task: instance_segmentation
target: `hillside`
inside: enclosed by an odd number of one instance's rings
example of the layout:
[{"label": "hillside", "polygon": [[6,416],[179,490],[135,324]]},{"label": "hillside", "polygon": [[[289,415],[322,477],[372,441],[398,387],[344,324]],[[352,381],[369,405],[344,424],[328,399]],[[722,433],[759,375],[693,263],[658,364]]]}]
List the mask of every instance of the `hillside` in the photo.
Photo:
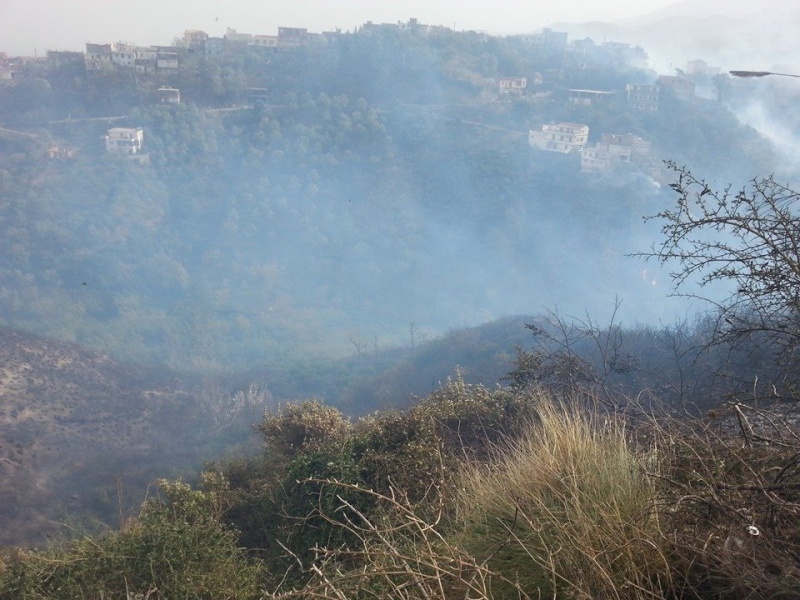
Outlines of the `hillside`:
[{"label": "hillside", "polygon": [[[111,63],[95,71],[71,53],[23,63],[12,85],[0,86],[0,324],[4,325],[2,408],[3,509],[11,523],[0,542],[39,540],[56,527],[50,522],[91,515],[107,523],[119,522],[119,506],[135,506],[153,477],[195,472],[202,461],[244,442],[268,403],[318,396],[353,416],[409,403],[444,384],[460,368],[464,381],[491,385],[513,368],[516,346],[528,348],[525,319],[508,315],[534,315],[557,307],[563,315],[608,315],[619,300],[625,325],[671,319],[686,306],[668,297],[668,276],[627,256],[651,245],[660,232],[641,218],[673,201],[664,159],[686,162],[716,182],[741,182],[773,167],[774,148],[719,102],[664,93],[657,112],[632,109],[624,98],[627,84],[655,81],[641,48],[580,42],[551,46],[536,36],[495,37],[451,30],[389,27],[361,31],[274,52],[234,45],[217,58],[177,47],[180,67],[170,73],[139,73]],[[639,136],[651,148],[647,161],[598,172],[581,170],[581,155],[549,152],[529,146],[528,132],[559,122],[586,124],[591,145],[607,134]],[[107,152],[104,139],[111,127],[141,128],[146,159],[131,161]],[[602,90],[604,101],[588,104],[569,98],[574,89]],[[158,102],[159,86],[181,88],[180,104]],[[511,94],[498,86],[509,78],[526,82],[525,92]],[[658,382],[659,391],[674,395],[672,385]]]},{"label": "hillside", "polygon": [[[308,397],[322,398],[352,415],[409,404],[415,396],[422,396],[455,376],[457,367],[465,381],[492,384],[511,369],[515,345],[527,346],[529,335],[522,326],[527,319],[517,318],[457,331],[437,340],[421,340],[415,351],[408,349],[366,350],[345,359],[311,359],[282,368],[270,365],[215,381],[117,361],[107,355],[82,347],[3,327],[0,331],[0,501],[4,526],[0,535],[0,545],[40,543],[68,523],[78,527],[117,526],[119,518],[139,503],[157,477],[195,477],[203,461],[228,453],[234,445],[252,443],[250,427],[258,422],[266,407]],[[236,390],[247,390],[253,381],[263,382],[268,393],[259,405],[237,405]]]},{"label": "hillside", "polygon": [[[207,373],[232,373],[266,363],[289,365],[310,356],[343,357],[362,344],[387,348],[409,344],[409,323],[427,338],[515,314],[535,313],[557,306],[568,314],[607,313],[620,297],[626,322],[667,320],[686,308],[667,297],[666,276],[642,281],[643,264],[626,256],[648,246],[659,232],[640,219],[671,200],[662,160],[676,160],[719,182],[743,182],[775,165],[774,148],[720,103],[696,97],[680,99],[665,91],[658,111],[641,111],[626,104],[626,85],[655,81],[641,48],[580,41],[549,47],[535,36],[495,37],[468,32],[391,27],[365,30],[278,51],[236,46],[217,58],[179,47],[180,67],[174,73],[130,76],[123,65],[87,72],[83,61],[33,63],[15,86],[0,89],[0,106],[8,117],[5,127],[26,135],[0,137],[3,200],[0,209],[0,323],[87,346],[127,361]],[[651,145],[644,163],[596,173],[582,170],[580,155],[541,151],[528,145],[528,132],[558,122],[586,124],[591,145],[608,135],[637,135]],[[103,140],[110,127],[142,128],[146,161],[125,161],[107,152]],[[570,89],[607,91],[603,102],[574,102]],[[157,86],[168,85],[182,90],[179,104],[158,103]],[[498,82],[510,77],[530,82],[523,93],[505,93]],[[78,149],[67,158],[50,158],[52,148]],[[247,95],[262,89],[257,101]]]},{"label": "hillside", "polygon": [[0,515],[3,521],[0,544],[39,542],[59,529],[58,522],[72,522],[77,526],[88,517],[104,520],[107,525],[116,525],[119,516],[141,500],[150,482],[157,476],[167,476],[197,469],[209,450],[207,417],[198,402],[198,382],[187,382],[165,372],[121,364],[106,355],[77,346],[0,327],[0,480]]},{"label": "hillside", "polygon": [[[241,598],[600,598],[676,600],[794,598],[800,582],[800,478],[797,405],[800,341],[800,195],[782,181],[800,173],[787,152],[745,123],[741,110],[756,107],[785,124],[797,119],[792,95],[769,83],[740,86],[711,68],[659,79],[642,47],[568,37],[562,32],[502,37],[421,25],[415,20],[311,36],[300,29],[270,48],[233,35],[203,47],[183,39],[168,47],[112,51],[111,44],[14,63],[14,79],[0,81],[0,576],[1,598]],[[682,46],[745,22],[664,12],[629,28]],[[623,36],[625,24],[595,29]]]}]

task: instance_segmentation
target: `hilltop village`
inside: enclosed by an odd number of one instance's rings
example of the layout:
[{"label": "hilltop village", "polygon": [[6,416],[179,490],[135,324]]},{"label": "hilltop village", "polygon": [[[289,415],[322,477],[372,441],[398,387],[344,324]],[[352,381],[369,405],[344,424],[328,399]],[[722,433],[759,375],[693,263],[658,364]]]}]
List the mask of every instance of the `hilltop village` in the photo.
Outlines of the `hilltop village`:
[{"label": "hilltop village", "polygon": [[[10,57],[0,52],[0,94],[13,97],[0,135],[26,135],[24,125],[54,121],[42,110],[25,114],[31,103],[22,101],[22,109],[14,112],[14,87],[48,97],[50,105],[77,93],[80,86],[97,87],[94,100],[59,117],[58,121],[105,116],[98,113],[104,96],[122,109],[145,102],[172,105],[188,102],[207,108],[235,110],[276,101],[286,85],[285,75],[302,54],[305,58],[350,44],[354,38],[411,38],[437,45],[445,43],[493,43],[492,37],[476,31],[456,32],[446,27],[421,24],[413,18],[404,23],[365,23],[353,33],[339,30],[316,33],[297,27],[279,27],[276,35],[245,33],[229,27],[223,36],[212,36],[201,30],[187,30],[170,45],[144,47],[129,43],[86,43],[85,52],[50,50],[42,57]],[[474,102],[554,102],[573,107],[601,107],[612,105],[623,111],[658,112],[663,102],[692,101],[698,89],[719,99],[732,86],[728,77],[699,58],[668,76],[650,73],[644,82],[641,73],[647,73],[647,54],[642,48],[608,41],[599,44],[588,38],[569,41],[567,33],[546,29],[539,33],[508,38],[519,50],[540,58],[535,69],[495,63],[476,70],[462,67],[447,74],[472,88]],[[652,140],[627,130],[595,131],[592,122],[549,121],[531,126],[527,134],[529,146],[540,151],[580,156],[580,170],[605,172],[632,165],[650,171],[657,162],[651,155]],[[148,160],[146,133],[140,125],[116,126],[112,121],[123,116],[111,115],[105,139],[105,152],[144,162]],[[637,81],[603,80],[602,73],[612,69],[635,72]],[[56,145],[46,149],[49,158],[71,158],[80,148]],[[595,87],[573,86],[573,80],[594,80],[599,84]]]}]

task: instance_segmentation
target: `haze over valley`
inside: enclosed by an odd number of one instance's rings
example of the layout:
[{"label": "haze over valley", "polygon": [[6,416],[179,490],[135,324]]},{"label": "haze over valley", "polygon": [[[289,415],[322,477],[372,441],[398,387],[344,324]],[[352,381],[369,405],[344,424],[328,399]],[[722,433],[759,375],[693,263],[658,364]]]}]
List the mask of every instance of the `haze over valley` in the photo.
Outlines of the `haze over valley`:
[{"label": "haze over valley", "polygon": [[[731,77],[732,68],[799,73],[796,32],[800,10],[785,3],[764,3],[756,16],[740,4],[656,3],[606,21],[573,8],[513,25],[499,17],[483,26],[409,4],[397,18],[389,9],[348,26],[325,14],[249,14],[237,3],[172,3],[148,30],[143,8],[109,26],[108,3],[77,3],[68,16],[75,25],[55,34],[40,5],[14,1],[0,5],[0,513],[5,520],[0,545],[42,545],[66,521],[90,528],[123,526],[157,477],[196,479],[203,462],[257,455],[256,424],[267,438],[281,428],[262,419],[290,402],[314,397],[352,417],[415,404],[422,395],[463,394],[463,385],[508,386],[582,380],[580,370],[547,358],[591,361],[618,390],[688,412],[746,388],[794,381],[765,357],[782,353],[766,343],[751,354],[724,345],[702,354],[723,321],[715,311],[742,290],[723,278],[701,284],[693,274],[675,295],[674,263],[661,266],[656,251],[668,230],[664,218],[693,181],[701,200],[737,192],[763,177],[797,190],[800,79]],[[225,473],[241,484],[251,464],[244,457]],[[542,339],[551,354],[525,354]]]}]

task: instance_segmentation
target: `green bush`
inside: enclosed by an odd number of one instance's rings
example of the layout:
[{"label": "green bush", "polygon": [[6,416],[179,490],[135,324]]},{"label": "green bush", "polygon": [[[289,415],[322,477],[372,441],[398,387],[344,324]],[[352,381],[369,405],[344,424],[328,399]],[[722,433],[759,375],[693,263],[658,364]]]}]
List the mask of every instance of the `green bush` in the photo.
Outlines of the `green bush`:
[{"label": "green bush", "polygon": [[302,402],[286,404],[279,412],[267,414],[258,428],[270,449],[285,456],[291,456],[306,450],[314,450],[324,446],[334,444],[343,439],[349,430],[350,424],[341,412],[316,400],[310,399]]},{"label": "green bush", "polygon": [[[464,457],[485,457],[493,442],[511,433],[519,424],[527,402],[523,395],[467,385],[458,377],[410,410],[375,413],[350,424],[338,411],[313,400],[286,405],[279,411],[267,415],[259,428],[266,442],[261,458],[231,461],[218,466],[230,486],[222,493],[226,499],[224,518],[241,532],[241,544],[257,552],[269,563],[273,580],[281,581],[288,571],[291,584],[301,585],[308,576],[296,570],[300,563],[305,568],[315,560],[321,548],[351,548],[362,543],[343,526],[356,510],[368,518],[377,517],[381,509],[375,495],[357,493],[359,488],[387,496],[395,495],[414,509],[420,519],[433,516],[448,491]],[[343,500],[352,507],[344,511]]]},{"label": "green bush", "polygon": [[220,523],[219,499],[215,493],[192,490],[186,483],[162,481],[160,488],[164,498],[148,500],[144,505],[140,517],[130,522],[120,531],[93,538],[87,537],[47,551],[19,553],[7,566],[0,588],[0,597],[24,600],[42,599],[117,598],[147,598],[168,600],[193,599],[244,599],[261,597],[260,582],[263,567],[248,558],[238,546],[235,532]]}]

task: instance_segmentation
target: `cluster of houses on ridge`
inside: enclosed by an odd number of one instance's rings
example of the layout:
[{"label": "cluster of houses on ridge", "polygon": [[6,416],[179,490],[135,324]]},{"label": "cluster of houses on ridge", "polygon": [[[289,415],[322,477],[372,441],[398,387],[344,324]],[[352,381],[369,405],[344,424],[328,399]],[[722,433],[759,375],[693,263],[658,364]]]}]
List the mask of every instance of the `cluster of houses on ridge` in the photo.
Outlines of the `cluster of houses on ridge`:
[{"label": "cluster of houses on ridge", "polygon": [[[224,36],[212,36],[201,30],[186,30],[179,42],[168,46],[140,46],[130,43],[86,43],[85,52],[48,50],[45,57],[9,57],[0,51],[0,84],[13,85],[18,74],[24,72],[24,67],[32,62],[45,62],[49,65],[71,63],[84,63],[87,73],[100,71],[109,66],[133,68],[137,73],[146,74],[169,72],[179,68],[181,61],[187,54],[202,55],[206,58],[216,58],[235,53],[243,48],[250,48],[276,51],[282,49],[296,48],[317,43],[328,43],[343,35],[348,35],[340,30],[312,33],[305,28],[291,27],[278,27],[277,35],[244,33],[228,27]],[[446,27],[421,24],[413,17],[406,23],[365,23],[360,30],[362,34],[368,34],[389,28],[405,29],[430,33],[438,31],[450,31]]]},{"label": "cluster of houses on ridge", "polygon": [[310,34],[306,28],[278,27],[278,35],[258,35],[238,32],[234,29],[228,28],[224,37],[213,37],[201,30],[186,30],[179,46],[152,46],[144,47],[121,43],[103,44],[86,43],[85,61],[87,72],[99,70],[108,65],[134,68],[137,73],[148,74],[173,70],[179,68],[182,57],[186,54],[201,54],[208,58],[220,57],[237,48],[250,47],[272,50],[283,48],[294,48],[309,44],[314,34]]},{"label": "cluster of houses on ridge", "polygon": [[[33,62],[43,62],[50,66],[69,64],[83,64],[87,74],[99,72],[111,66],[134,69],[137,74],[169,73],[179,68],[181,63],[189,55],[211,59],[235,54],[246,48],[267,51],[276,51],[312,45],[337,43],[338,38],[352,34],[340,30],[312,33],[305,28],[291,27],[278,27],[277,35],[243,33],[229,27],[224,36],[213,36],[201,30],[187,29],[180,40],[168,46],[140,46],[130,43],[87,43],[85,52],[48,50],[45,57],[16,57],[12,59],[0,53],[0,84],[13,84],[17,76],[24,76],[25,66]],[[555,56],[564,53],[571,55],[579,68],[597,65],[627,64],[640,67],[646,67],[647,55],[641,48],[618,42],[604,42],[597,44],[590,38],[568,41],[568,33],[545,28],[539,33],[516,36],[533,51]],[[386,31],[415,32],[423,35],[454,34],[453,30],[443,26],[424,25],[412,18],[406,22],[388,23],[367,22],[357,29],[358,35],[371,35]],[[544,83],[543,75],[538,73],[524,77],[502,77],[492,81],[500,92],[523,94]],[[463,33],[490,37],[482,32],[470,31]]]},{"label": "cluster of houses on ridge", "polygon": [[[600,141],[592,145],[588,145],[590,127],[585,124],[562,122],[542,125],[540,129],[530,129],[528,139],[529,145],[540,150],[565,154],[580,153],[582,171],[609,171],[624,165],[637,164],[644,167],[649,161],[651,144],[648,140],[632,134],[602,134]],[[702,60],[689,61],[686,70],[675,76],[661,75],[654,84],[627,84],[624,91],[626,105],[631,109],[645,111],[658,111],[660,104],[660,99],[664,91],[676,98],[685,99],[695,96],[695,82],[681,74],[708,78],[719,74],[720,68],[710,66]],[[614,91],[579,89],[569,89],[567,99],[570,104],[586,106],[605,102],[615,95]]]},{"label": "cluster of houses on ridge", "polygon": [[566,154],[580,153],[582,171],[608,171],[626,164],[646,165],[649,159],[651,146],[649,141],[631,134],[603,134],[600,141],[589,147],[588,142],[590,128],[587,124],[563,123],[545,124],[539,129],[530,130],[528,138],[529,145],[544,151]]},{"label": "cluster of houses on ridge", "polygon": [[[719,74],[720,68],[708,66],[701,58],[687,63],[687,69],[678,75],[660,75],[653,84],[627,84],[623,92],[628,107],[639,110],[658,111],[660,97],[666,92],[683,99],[695,96],[696,85],[693,79],[701,77],[708,78]],[[598,104],[611,100],[620,93],[613,90],[605,90],[572,88],[567,90],[567,101],[574,105],[586,105]],[[500,93],[523,95],[530,91],[528,77],[503,77],[491,80]],[[536,74],[532,84],[533,88],[544,83],[541,74]]]},{"label": "cluster of houses on ridge", "polygon": [[[246,48],[273,52],[315,44],[335,43],[338,38],[350,34],[341,30],[313,33],[304,28],[292,27],[278,27],[277,35],[243,33],[229,27],[224,36],[215,37],[201,30],[187,29],[180,40],[169,46],[139,46],[128,43],[86,43],[85,52],[48,50],[45,57],[8,57],[0,52],[0,85],[14,85],[16,79],[24,76],[26,66],[35,61],[51,67],[68,65],[85,68],[86,74],[99,73],[111,68],[131,69],[140,75],[167,74],[176,71],[188,56],[201,56],[212,59],[235,54]],[[642,67],[647,65],[647,54],[640,48],[624,43],[606,41],[598,44],[589,38],[568,41],[568,33],[545,28],[539,33],[517,36],[533,51],[551,55],[569,54],[579,68],[588,68],[593,65],[627,64]],[[658,110],[659,92],[667,87],[679,96],[694,96],[695,86],[692,79],[718,74],[720,70],[708,66],[702,59],[688,63],[686,70],[677,76],[661,76],[655,84],[629,84],[625,91],[629,106],[649,110]],[[553,76],[550,71],[522,76],[505,76],[491,79],[486,82],[500,94],[526,95],[539,93]],[[370,35],[385,31],[420,32],[425,35],[454,32],[446,27],[421,24],[414,17],[405,22],[389,23],[366,22],[358,30],[359,35]],[[619,93],[614,91],[570,88],[568,101],[577,104],[589,104],[602,101]],[[180,91],[172,88],[162,88],[157,92],[160,102],[180,102]],[[259,100],[266,91],[259,88]],[[477,35],[486,35],[480,32],[466,32]]]},{"label": "cluster of houses on ridge", "polygon": [[[349,35],[339,30],[315,34],[304,28],[279,27],[276,35],[242,33],[230,28],[223,37],[214,37],[201,30],[186,30],[180,41],[170,46],[139,46],[124,43],[86,44],[86,52],[48,51],[46,58],[35,58],[52,66],[70,65],[85,69],[87,75],[115,68],[130,69],[141,75],[173,73],[190,54],[211,59],[232,54],[247,48],[268,51],[296,48],[311,44],[335,42],[338,36]],[[580,152],[582,171],[607,171],[621,164],[646,162],[650,152],[650,142],[629,134],[604,134],[596,144],[588,146],[589,125],[570,123],[546,124],[529,132],[529,145],[545,151],[564,153]],[[695,80],[719,75],[719,69],[697,59],[688,63],[685,70],[673,76],[661,75],[653,84],[629,83],[623,90],[573,89],[553,88],[569,104],[587,106],[622,99],[630,110],[657,111],[665,94],[684,99],[695,95]],[[544,28],[541,33],[519,36],[532,49],[548,54],[570,53],[581,65],[627,63],[640,61],[645,65],[647,56],[641,48],[614,42],[596,43],[589,38],[568,42],[567,33]],[[500,77],[488,80],[486,84],[501,96],[551,95],[545,82],[551,78],[550,71],[512,77]],[[114,127],[108,130],[105,142],[106,152],[146,162],[143,129]],[[363,36],[389,30],[418,31],[427,34],[453,32],[449,28],[424,25],[412,18],[406,23],[365,23],[358,32]],[[11,60],[0,52],[0,84],[14,85],[15,65],[24,64],[25,59]],[[162,86],[156,92],[158,102],[172,104],[181,102],[180,89]],[[252,93],[258,93],[258,100],[266,100],[267,88],[247,88],[247,100],[253,103]],[[54,158],[61,158],[63,153],[55,153]]]}]

